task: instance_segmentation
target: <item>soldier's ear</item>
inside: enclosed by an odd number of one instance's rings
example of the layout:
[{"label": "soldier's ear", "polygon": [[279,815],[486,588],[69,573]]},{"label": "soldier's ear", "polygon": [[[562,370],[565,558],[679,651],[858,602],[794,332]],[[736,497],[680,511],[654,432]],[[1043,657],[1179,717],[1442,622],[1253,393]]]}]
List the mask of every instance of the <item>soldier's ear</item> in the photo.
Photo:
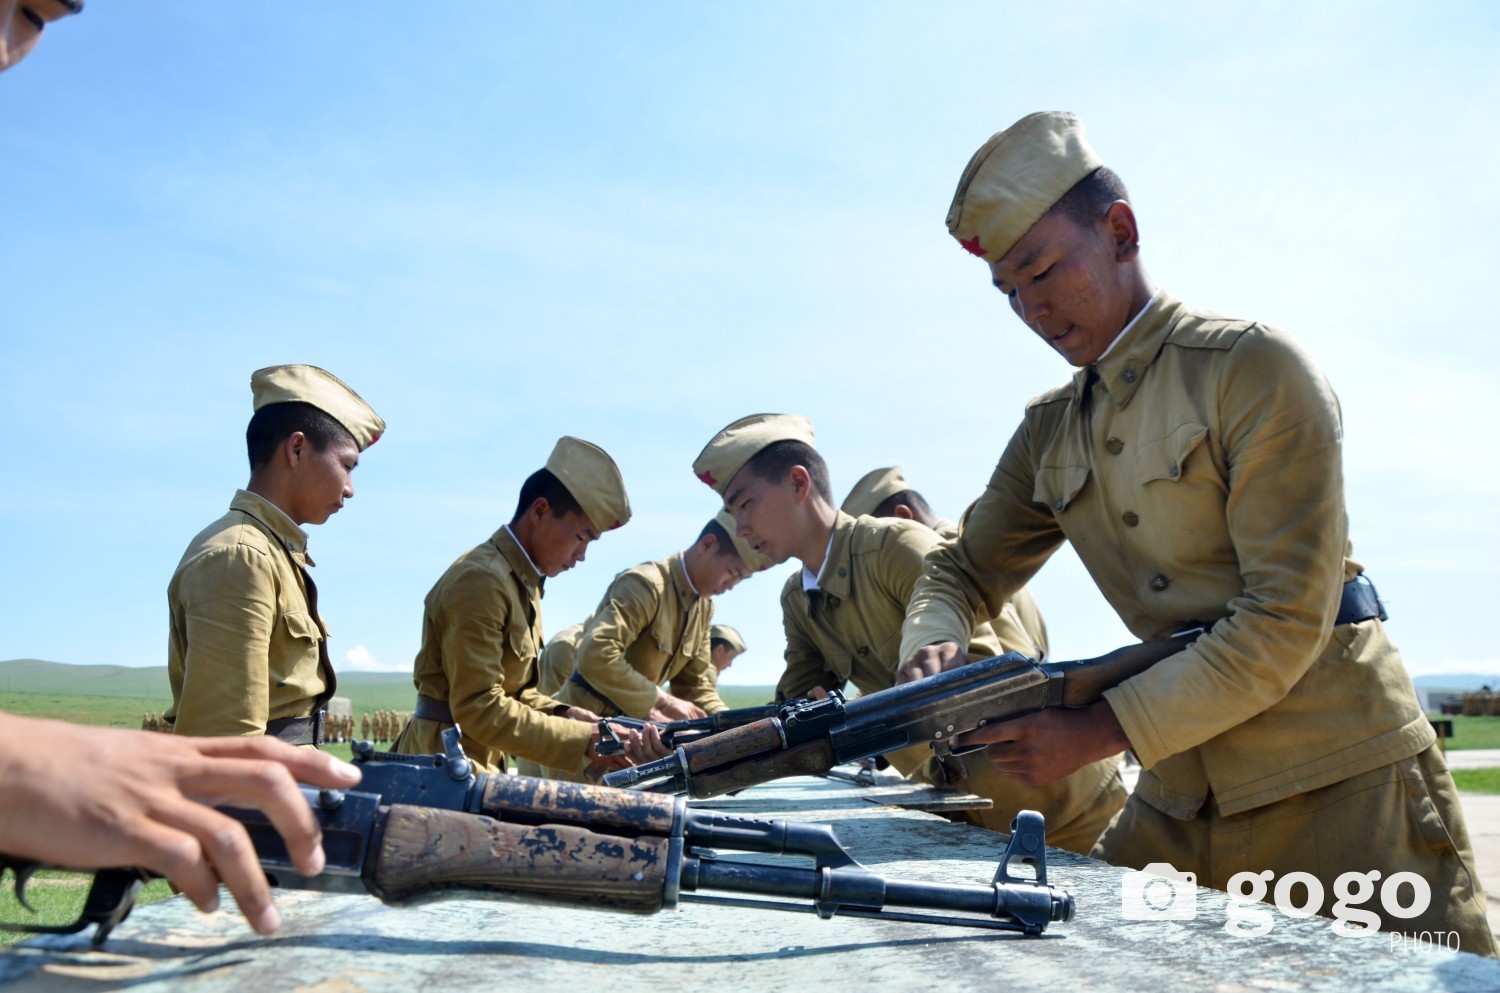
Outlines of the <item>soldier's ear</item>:
[{"label": "soldier's ear", "polygon": [[807,469],[799,464],[790,469],[787,477],[792,487],[795,498],[799,501],[804,500],[812,491],[812,485],[810,475]]},{"label": "soldier's ear", "polygon": [[900,503],[893,508],[893,516],[905,520],[915,520],[915,515],[912,509],[908,504]]}]

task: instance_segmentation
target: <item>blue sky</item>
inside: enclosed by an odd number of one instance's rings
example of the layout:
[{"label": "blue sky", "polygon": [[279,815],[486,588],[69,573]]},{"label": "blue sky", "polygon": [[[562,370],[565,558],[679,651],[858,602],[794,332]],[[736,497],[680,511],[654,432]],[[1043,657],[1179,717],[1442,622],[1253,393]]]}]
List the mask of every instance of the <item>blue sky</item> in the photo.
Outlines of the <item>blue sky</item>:
[{"label": "blue sky", "polygon": [[[1066,379],[1068,367],[1022,328],[942,222],[966,158],[993,132],[1033,109],[1072,109],[1084,118],[1095,146],[1132,188],[1151,276],[1189,303],[1287,328],[1316,355],[1342,398],[1354,550],[1392,605],[1391,629],[1413,673],[1500,670],[1488,623],[1500,559],[1500,472],[1490,454],[1500,339],[1495,332],[1500,9],[1489,4],[865,3],[307,5],[97,2],[51,29],[34,56],[0,78],[4,312],[0,319],[0,657],[152,666],[166,661],[166,584],[185,544],[247,479],[242,442],[252,369],[279,362],[314,362],[353,384],[390,423],[358,470],[356,499],[311,538],[322,602],[344,667],[408,671],[419,640],[422,597],[447,565],[510,516],[519,484],[565,432],[602,444],[621,463],[637,516],[549,586],[543,612],[549,633],[586,617],[616,570],[681,549],[717,506],[689,465],[716,429],[747,412],[793,410],[812,418],[840,495],[867,469],[895,462],[950,517],[977,495],[1030,397]],[[1074,559],[1061,555],[1035,581],[1059,658],[1097,654],[1129,639]],[[779,586],[788,564],[720,598],[717,618],[740,627],[752,647],[729,681],[769,684],[780,671]]]}]

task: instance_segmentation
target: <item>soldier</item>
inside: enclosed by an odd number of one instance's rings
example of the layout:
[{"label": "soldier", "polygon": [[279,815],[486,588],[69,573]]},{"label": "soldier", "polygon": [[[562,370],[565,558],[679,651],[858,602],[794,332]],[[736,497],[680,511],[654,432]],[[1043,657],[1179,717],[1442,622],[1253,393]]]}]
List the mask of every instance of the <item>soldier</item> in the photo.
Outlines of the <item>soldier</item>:
[{"label": "soldier", "polygon": [[[936,531],[943,540],[954,540],[959,532],[959,526],[950,520],[938,517],[923,496],[912,488],[905,478],[900,467],[888,467],[873,470],[857,481],[840,508],[849,515],[913,520]],[[1030,643],[1031,648],[1021,649],[1029,657],[1038,661],[1045,659],[1048,646],[1046,627],[1038,605],[1029,590],[1023,587],[989,622],[1004,643],[1010,645]]]},{"label": "soldier", "polygon": [[[543,695],[536,690],[538,649],[543,643],[540,605],[544,582],[583,561],[587,545],[630,519],[631,513],[623,479],[613,460],[599,447],[572,437],[560,438],[545,465],[523,482],[515,516],[486,542],[461,556],[438,581],[425,600],[422,643],[414,663],[414,681],[418,696],[413,718],[394,749],[411,755],[441,752],[440,732],[456,722],[462,729],[464,751],[478,767],[493,772],[505,771],[508,754],[555,767],[582,770],[590,779],[628,763],[617,757],[599,757],[594,748],[599,739],[596,714]],[[658,738],[648,752],[638,752],[639,736],[620,728],[634,759],[663,754]]]},{"label": "soldier", "polygon": [[[737,420],[713,437],[694,464],[695,474],[721,494],[743,538],[775,564],[796,557],[804,568],[789,579],[780,596],[787,638],[786,667],[776,689],[778,699],[822,695],[851,682],[863,692],[883,691],[895,683],[901,626],[925,554],[942,543],[935,531],[913,521],[850,516],[835,509],[826,463],[815,448],[811,423],[798,415],[762,414]],[[897,769],[936,784],[961,787],[994,801],[993,809],[958,815],[982,826],[1006,831],[1019,809],[1038,809],[1047,817],[1052,844],[1086,852],[1126,798],[1116,758],[1102,757],[1057,784],[1038,789],[1011,784],[981,759],[940,762],[922,745],[888,756]],[[1030,648],[1028,643],[1006,645],[990,624],[972,624],[964,642],[981,657]]]},{"label": "soldier", "polygon": [[365,740],[371,740],[371,727],[370,714],[367,712],[362,714],[360,720],[361,734],[361,738]]},{"label": "soldier", "polygon": [[[623,715],[660,722],[700,717],[728,709],[718,695],[710,643],[712,600],[769,563],[733,535],[734,521],[721,510],[686,550],[654,562],[643,563],[617,574],[592,615],[581,626],[569,652],[554,642],[548,650],[554,666],[571,656],[574,665],[554,696],[563,703],[586,708],[605,717]],[[518,763],[521,774],[578,780],[580,770]]]},{"label": "soldier", "polygon": [[353,497],[352,473],[362,452],[380,438],[386,424],[354,391],[326,371],[309,365],[284,365],[260,369],[251,376],[254,412],[246,432],[251,474],[247,488],[236,493],[227,514],[192,539],[169,584],[170,630],[168,666],[173,702],[165,717],[177,735],[273,735],[294,744],[316,745],[322,742],[321,707],[334,694],[335,680],[326,645],[328,633],[318,611],[304,524],[322,524]]},{"label": "soldier", "polygon": [[1268,878],[1308,872],[1333,894],[1347,874],[1415,872],[1432,890],[1427,912],[1405,921],[1382,917],[1384,929],[1459,933],[1464,951],[1495,954],[1462,814],[1449,772],[1382,621],[1385,612],[1351,554],[1343,490],[1339,402],[1309,356],[1281,330],[1191,309],[1152,283],[1141,265],[1137,221],[1120,178],[1103,165],[1071,113],[1030,114],[986,143],[967,165],[948,215],[949,230],[964,248],[986,260],[989,278],[1027,325],[1078,370],[1069,384],[1032,400],[956,542],[931,553],[904,626],[905,675],[918,676],[963,663],[970,618],[1018,589],[1068,539],[1128,628],[1144,640],[1198,624],[1209,628],[1190,647],[1109,691],[1091,708],[1044,711],[978,731],[994,763],[1021,782],[1045,782],[1129,745],[1145,769],[1127,807],[1103,836],[1093,854],[1127,867],[1167,861],[1217,889],[1252,881],[1241,893],[1268,898]]},{"label": "soldier", "polygon": [[737,629],[728,625],[716,624],[712,626],[710,634],[711,660],[714,669],[716,684],[718,675],[729,668],[737,657],[747,651],[747,645]]}]

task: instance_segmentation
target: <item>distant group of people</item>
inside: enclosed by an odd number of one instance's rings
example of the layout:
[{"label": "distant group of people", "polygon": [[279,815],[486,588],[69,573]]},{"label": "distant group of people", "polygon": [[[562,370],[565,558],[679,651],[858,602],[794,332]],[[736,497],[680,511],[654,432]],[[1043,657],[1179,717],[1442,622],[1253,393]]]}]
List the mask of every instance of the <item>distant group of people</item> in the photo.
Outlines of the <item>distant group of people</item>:
[{"label": "distant group of people", "polygon": [[[1456,791],[1347,535],[1338,402],[1312,359],[1282,331],[1193,309],[1151,281],[1140,261],[1138,222],[1124,185],[1095,152],[1073,114],[1029,114],[982,145],[964,170],[946,222],[1025,326],[1078,370],[1068,383],[1029,402],[987,485],[957,524],[939,519],[893,466],[865,476],[840,507],[809,420],[793,414],[752,414],[714,432],[692,466],[719,504],[684,549],[620,572],[588,618],[548,640],[539,619],[544,583],[581,562],[588,545],[632,518],[621,471],[601,447],[566,435],[521,486],[513,516],[443,572],[425,599],[412,716],[392,747],[413,754],[439,750],[441,731],[457,724],[476,767],[501,773],[512,757],[535,774],[582,780],[666,753],[655,727],[615,729],[625,754],[599,755],[599,720],[621,715],[666,720],[721,711],[715,653],[744,643],[714,634],[711,599],[773,563],[800,562],[780,591],[787,641],[778,698],[878,690],[1004,651],[1044,654],[1047,630],[1025,584],[1065,540],[1130,630],[1143,639],[1201,627],[1195,643],[1079,710],[1047,709],[961,738],[986,750],[942,763],[923,751],[890,756],[898,768],[934,783],[958,784],[995,802],[978,820],[1001,828],[1020,806],[1043,811],[1052,841],[1126,867],[1166,861],[1217,888],[1238,872],[1311,873],[1327,890],[1345,873],[1417,873],[1433,891],[1427,912],[1384,929],[1459,933],[1463,950],[1496,954]],[[356,392],[323,369],[283,364],[251,376],[250,478],[224,515],[192,540],[170,582],[171,739],[0,715],[0,850],[66,864],[140,864],[165,874],[205,910],[224,881],[257,931],[278,921],[254,856],[214,803],[265,808],[302,873],[322,868],[317,829],[293,782],[348,787],[359,772],[315,750],[321,709],[336,687],[303,526],[323,523],[353,495],[352,471],[386,425]],[[53,10],[53,1],[6,5],[5,59],[24,54]],[[1129,747],[1143,765],[1138,787],[1126,798],[1117,759]]]}]

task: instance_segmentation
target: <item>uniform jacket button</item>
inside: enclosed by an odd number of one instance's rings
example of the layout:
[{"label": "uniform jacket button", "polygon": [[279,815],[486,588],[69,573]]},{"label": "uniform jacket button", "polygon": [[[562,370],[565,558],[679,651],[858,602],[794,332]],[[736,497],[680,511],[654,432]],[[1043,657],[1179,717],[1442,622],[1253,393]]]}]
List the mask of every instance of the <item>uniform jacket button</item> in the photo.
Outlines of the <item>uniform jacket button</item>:
[{"label": "uniform jacket button", "polygon": [[1169,578],[1164,575],[1159,573],[1150,578],[1149,584],[1152,589],[1156,591],[1164,591],[1168,586],[1170,582]]},{"label": "uniform jacket button", "polygon": [[1060,498],[1054,502],[1053,506],[1056,511],[1062,511],[1066,505],[1064,500]]},{"label": "uniform jacket button", "polygon": [[867,646],[861,646],[858,650],[858,654],[863,657],[868,656],[870,652],[870,648]]},{"label": "uniform jacket button", "polygon": [[1139,524],[1139,516],[1133,511],[1126,511],[1122,516],[1123,521],[1127,526],[1134,527]]},{"label": "uniform jacket button", "polygon": [[1124,372],[1122,376],[1123,381],[1128,384],[1134,384],[1139,376],[1134,368],[1127,368]]},{"label": "uniform jacket button", "polygon": [[1116,437],[1111,437],[1106,440],[1105,447],[1110,454],[1118,455],[1123,451],[1124,445],[1123,441]]}]

